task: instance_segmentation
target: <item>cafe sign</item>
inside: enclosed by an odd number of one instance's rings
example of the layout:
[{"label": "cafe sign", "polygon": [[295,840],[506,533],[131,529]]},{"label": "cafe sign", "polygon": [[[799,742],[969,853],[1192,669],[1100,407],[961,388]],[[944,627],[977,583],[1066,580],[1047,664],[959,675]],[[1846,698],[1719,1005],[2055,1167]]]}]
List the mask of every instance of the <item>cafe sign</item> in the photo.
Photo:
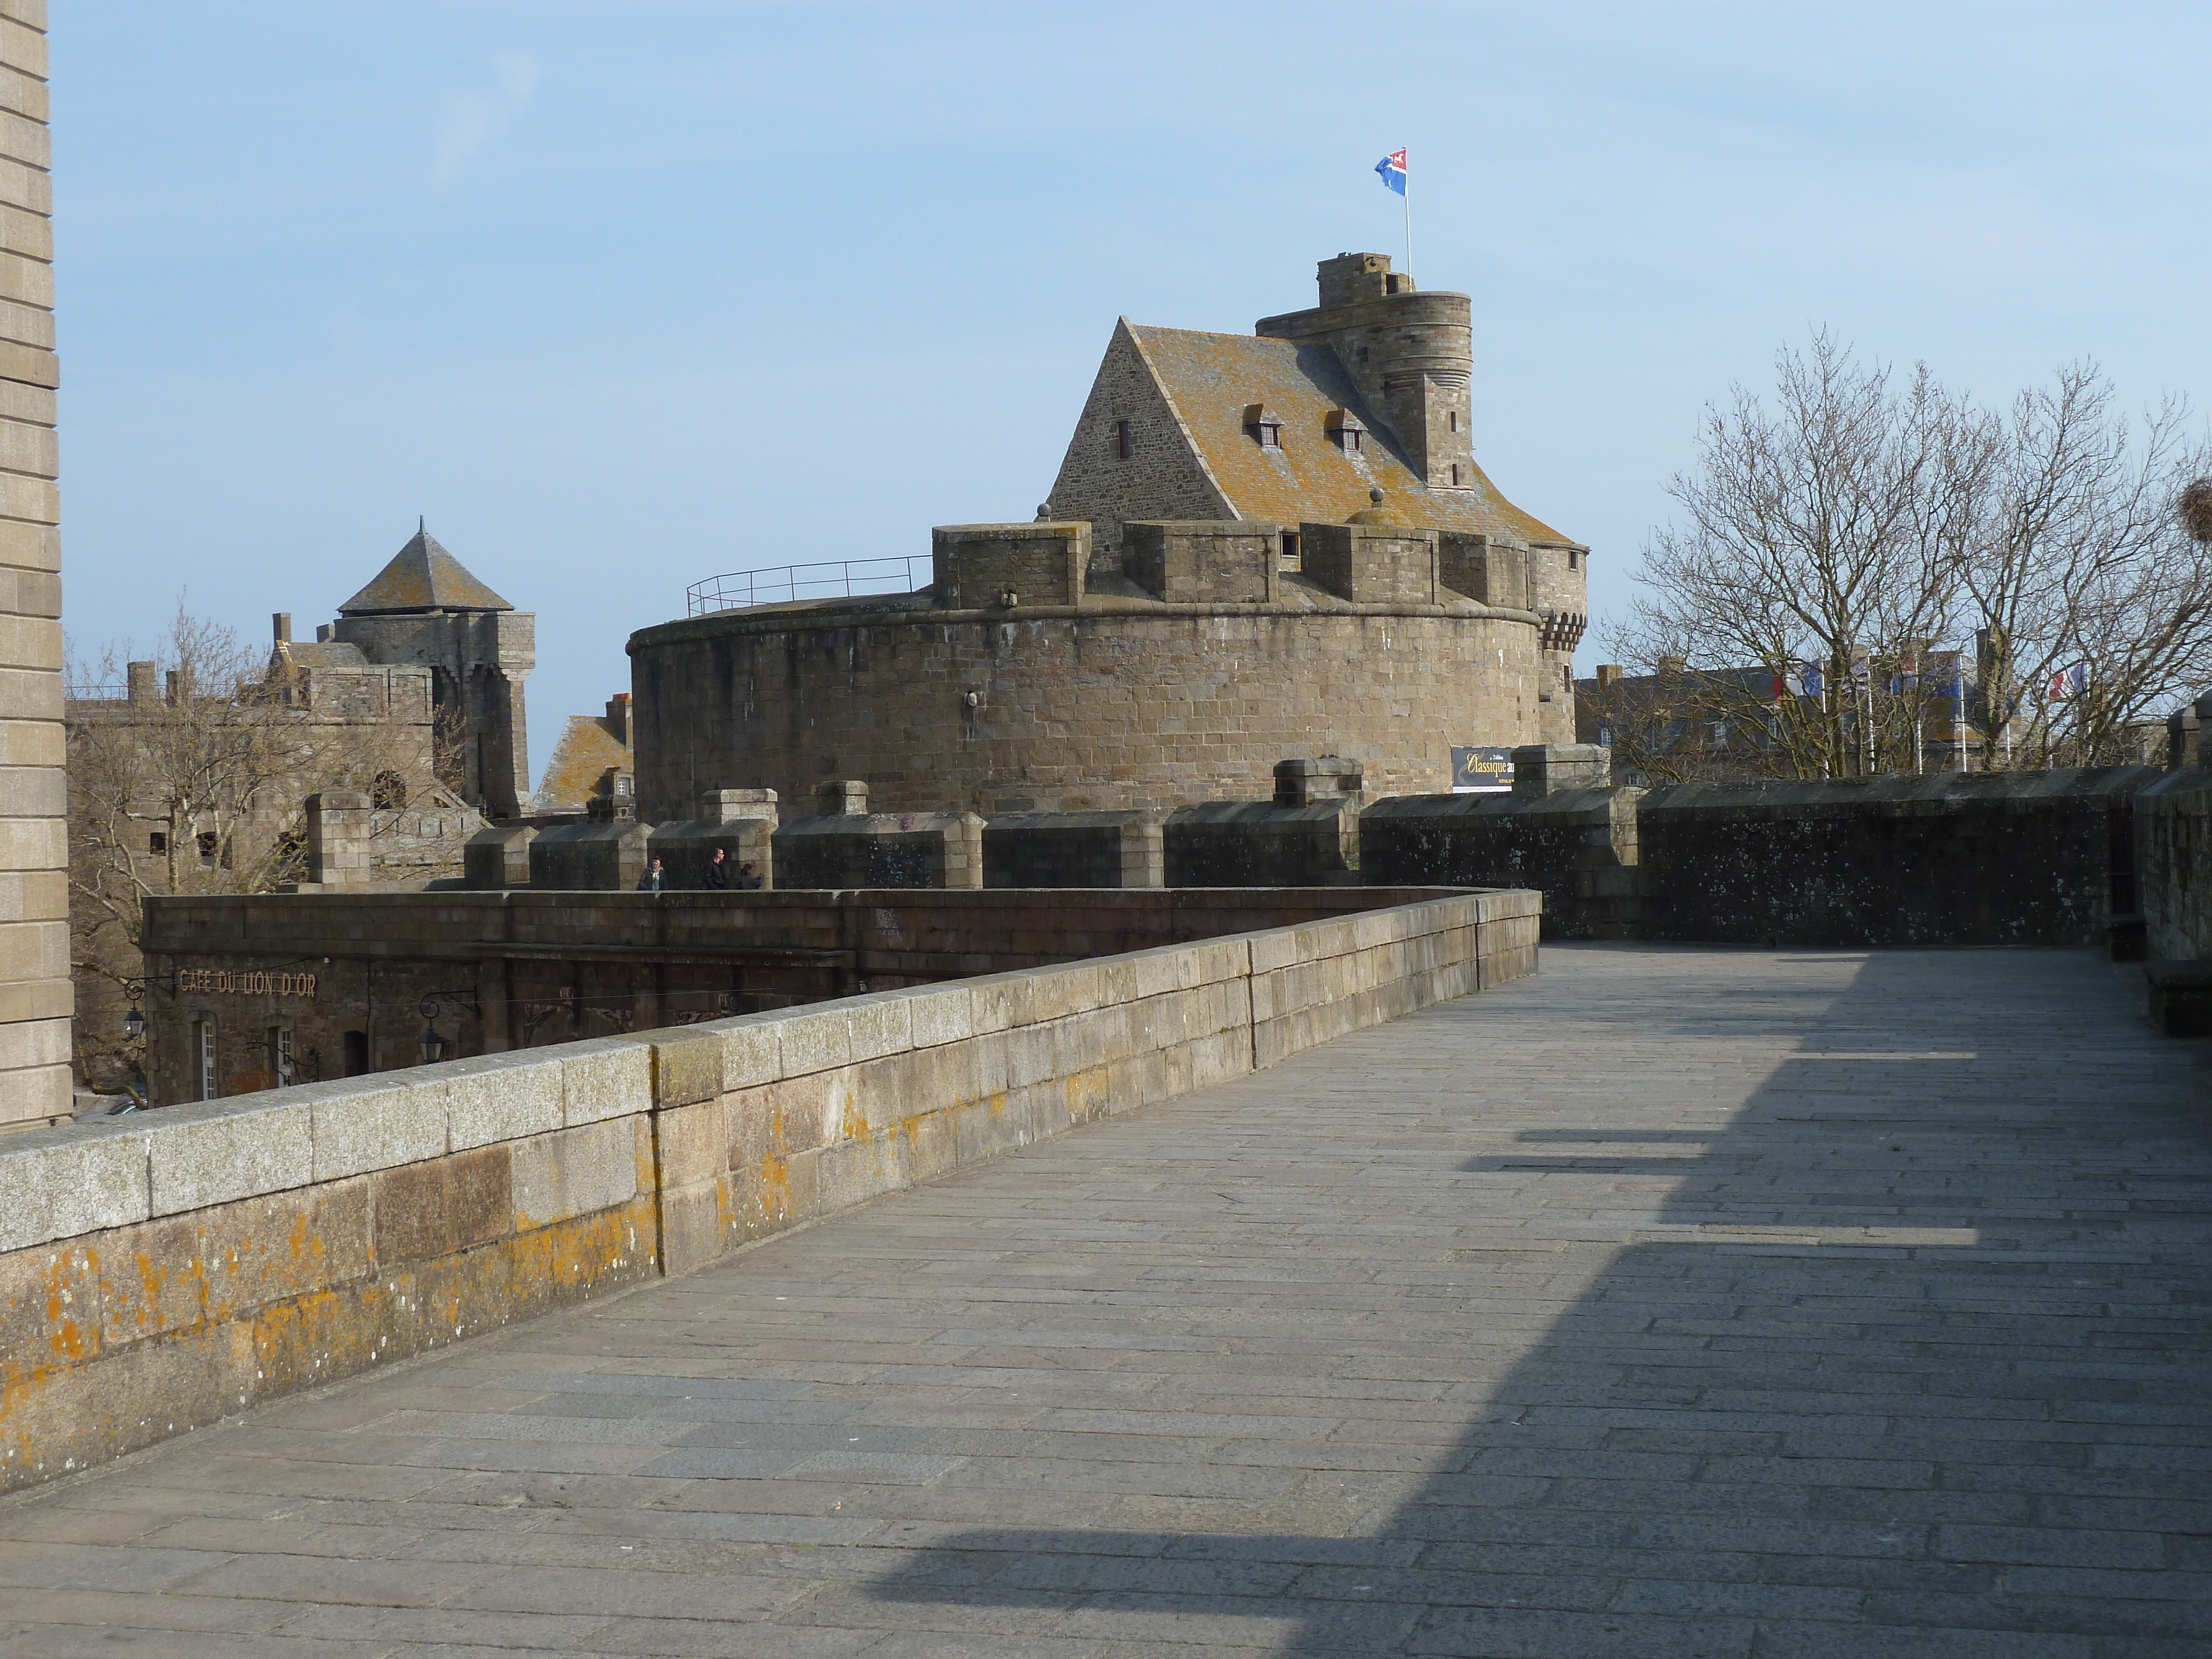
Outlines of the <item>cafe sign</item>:
[{"label": "cafe sign", "polygon": [[317,995],[318,975],[314,974],[203,969],[179,969],[176,986],[179,993],[194,992],[228,995],[266,995],[313,1000]]}]

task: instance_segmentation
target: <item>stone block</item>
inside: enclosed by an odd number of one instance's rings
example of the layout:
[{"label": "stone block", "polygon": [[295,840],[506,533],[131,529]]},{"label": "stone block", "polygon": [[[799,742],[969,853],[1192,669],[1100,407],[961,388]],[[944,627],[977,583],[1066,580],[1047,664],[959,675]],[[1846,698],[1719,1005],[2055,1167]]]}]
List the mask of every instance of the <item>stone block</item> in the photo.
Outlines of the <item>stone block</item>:
[{"label": "stone block", "polygon": [[626,1203],[638,1194],[638,1170],[630,1122],[616,1118],[516,1143],[513,1149],[512,1203],[513,1227],[520,1232]]},{"label": "stone block", "polygon": [[912,1043],[917,1048],[963,1042],[975,1034],[971,994],[966,985],[955,985],[917,987],[893,994],[907,1001]]},{"label": "stone block", "polygon": [[909,999],[897,993],[880,993],[843,1000],[842,1006],[846,1013],[848,1055],[851,1061],[859,1062],[905,1051],[913,1046]]},{"label": "stone block", "polygon": [[886,1128],[915,1118],[963,1105],[977,1095],[975,1057],[969,1045],[941,1045],[931,1048],[913,1050],[858,1065],[852,1071],[852,1095],[859,1114],[872,1130]]},{"label": "stone block", "polygon": [[715,1099],[723,1092],[725,1083],[723,1068],[724,1039],[720,1032],[708,1029],[696,1029],[651,1038],[653,1068],[653,1101],[658,1107],[667,1107]]},{"label": "stone block", "polygon": [[313,1180],[326,1182],[442,1156],[448,1151],[447,1091],[438,1083],[362,1079],[306,1085],[290,1092],[307,1097],[312,1124]]},{"label": "stone block", "polygon": [[151,1132],[143,1126],[143,1116],[20,1132],[0,1140],[0,1252],[143,1222],[151,1213],[149,1166]]},{"label": "stone block", "polygon": [[840,1002],[820,1009],[788,1014],[779,1022],[784,1075],[793,1078],[846,1066],[853,1058],[851,1018],[847,1007]]},{"label": "stone block", "polygon": [[513,1227],[512,1148],[501,1144],[454,1153],[435,1161],[383,1171],[369,1178],[371,1238],[380,1269],[422,1263],[512,1234]]},{"label": "stone block", "polygon": [[865,1129],[865,1119],[859,1109],[855,1075],[853,1067],[837,1067],[791,1078],[747,1093],[744,1099],[761,1103],[756,1109],[765,1111],[780,1133],[785,1146],[794,1151],[813,1149],[832,1145]]},{"label": "stone block", "polygon": [[653,1048],[649,1040],[626,1036],[561,1044],[558,1050],[562,1074],[562,1123],[574,1127],[650,1111],[653,1103]]},{"label": "stone block", "polygon": [[421,1072],[441,1073],[447,1095],[449,1143],[454,1152],[549,1132],[561,1127],[563,1119],[563,1085],[562,1060],[527,1050],[449,1062]]},{"label": "stone block", "polygon": [[907,1121],[909,1177],[916,1182],[932,1179],[952,1170],[959,1163],[957,1107],[951,1107]]},{"label": "stone block", "polygon": [[658,1146],[659,1178],[666,1188],[684,1188],[714,1180],[727,1165],[727,1135],[723,1102],[720,1097],[684,1105],[660,1108],[654,1115],[654,1132]]},{"label": "stone block", "polygon": [[662,1193],[659,1214],[661,1265],[663,1272],[672,1276],[685,1273],[711,1263],[720,1256],[723,1243],[723,1197],[719,1182]]},{"label": "stone block", "polygon": [[[14,1380],[40,1367],[59,1368],[78,1366],[97,1359],[110,1342],[102,1273],[108,1250],[74,1241],[56,1247],[0,1253],[0,1352]],[[15,1412],[0,1413],[0,1424]]]},{"label": "stone block", "polygon": [[260,1095],[165,1109],[148,1142],[152,1215],[172,1214],[307,1184],[313,1180],[313,1106],[283,1100],[285,1091],[271,1091]]},{"label": "stone block", "polygon": [[834,1213],[911,1184],[909,1143],[902,1134],[892,1133],[844,1141],[820,1152],[815,1167],[819,1213]]},{"label": "stone block", "polygon": [[713,1028],[720,1036],[723,1046],[722,1086],[727,1091],[779,1080],[784,1074],[782,1057],[782,1030],[785,1016],[780,1012],[716,1023]]}]

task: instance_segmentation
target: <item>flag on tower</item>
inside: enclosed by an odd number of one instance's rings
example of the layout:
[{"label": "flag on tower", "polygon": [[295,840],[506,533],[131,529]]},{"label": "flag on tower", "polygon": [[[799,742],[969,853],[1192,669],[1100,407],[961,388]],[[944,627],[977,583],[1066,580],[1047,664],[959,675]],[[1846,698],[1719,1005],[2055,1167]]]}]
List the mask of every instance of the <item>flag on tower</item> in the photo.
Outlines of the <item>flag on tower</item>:
[{"label": "flag on tower", "polygon": [[1389,154],[1377,164],[1375,169],[1386,186],[1402,196],[1407,193],[1407,149],[1401,149]]}]

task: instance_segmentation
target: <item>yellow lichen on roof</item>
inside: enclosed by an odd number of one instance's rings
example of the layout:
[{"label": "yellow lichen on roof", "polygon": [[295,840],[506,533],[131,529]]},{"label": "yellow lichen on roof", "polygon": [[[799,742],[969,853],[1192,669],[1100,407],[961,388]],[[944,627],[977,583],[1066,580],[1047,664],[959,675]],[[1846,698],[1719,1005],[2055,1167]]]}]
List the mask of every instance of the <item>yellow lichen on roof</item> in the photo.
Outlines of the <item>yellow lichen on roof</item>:
[{"label": "yellow lichen on roof", "polygon": [[[1392,510],[1414,526],[1510,537],[1533,543],[1580,545],[1508,501],[1477,465],[1464,489],[1431,491],[1388,441],[1389,421],[1366,404],[1332,349],[1321,340],[1297,341],[1133,325],[1130,331],[1197,443],[1206,465],[1241,518],[1279,523],[1342,522],[1370,506],[1370,489],[1382,488]],[[1367,434],[1358,458],[1346,453],[1334,438],[1331,415],[1339,410],[1354,413]],[[1248,422],[1248,411],[1257,404],[1280,424],[1280,447],[1261,447]]]},{"label": "yellow lichen on roof", "polygon": [[545,769],[535,797],[538,811],[580,811],[584,803],[599,792],[599,782],[610,768],[623,771],[633,770],[633,755],[596,716],[571,716]]}]

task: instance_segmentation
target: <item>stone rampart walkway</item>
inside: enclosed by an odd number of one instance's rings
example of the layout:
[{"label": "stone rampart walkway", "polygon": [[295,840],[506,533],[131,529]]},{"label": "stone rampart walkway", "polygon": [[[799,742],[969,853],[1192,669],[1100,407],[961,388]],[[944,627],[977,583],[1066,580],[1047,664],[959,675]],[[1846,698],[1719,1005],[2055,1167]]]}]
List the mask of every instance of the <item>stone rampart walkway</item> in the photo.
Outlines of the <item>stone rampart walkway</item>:
[{"label": "stone rampart walkway", "polygon": [[318,1659],[611,1655],[1131,1659],[1234,1654],[2170,1659],[2212,1652],[2212,1078],[2203,1048],[2152,1036],[2136,976],[2075,953],[1811,954],[1624,947],[1547,949],[1544,975],[1346,1038],[1273,1069],[882,1202],[702,1272],[300,1399],[0,1505],[0,1655]]}]

